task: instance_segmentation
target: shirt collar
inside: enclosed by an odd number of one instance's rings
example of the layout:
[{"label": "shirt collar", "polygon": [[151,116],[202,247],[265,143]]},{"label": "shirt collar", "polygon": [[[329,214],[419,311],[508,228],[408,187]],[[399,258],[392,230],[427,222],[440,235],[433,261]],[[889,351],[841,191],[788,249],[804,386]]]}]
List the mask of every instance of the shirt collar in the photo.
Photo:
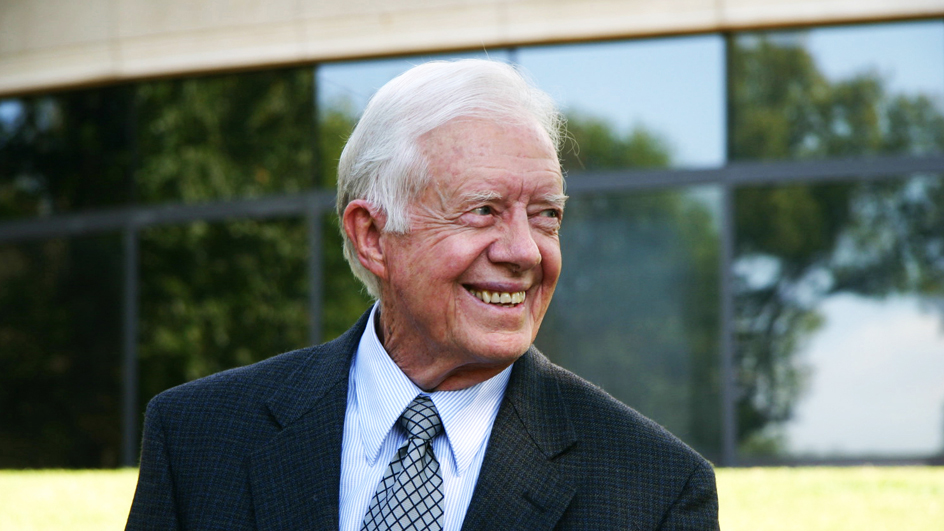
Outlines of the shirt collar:
[{"label": "shirt collar", "polygon": [[490,379],[468,388],[456,391],[440,391],[425,393],[410,380],[392,360],[382,345],[376,333],[375,322],[379,304],[375,304],[371,311],[365,330],[361,338],[352,368],[352,383],[355,395],[359,430],[367,461],[373,466],[379,456],[383,441],[409,403],[419,394],[429,395],[440,414],[453,459],[453,465],[457,475],[461,475],[473,461],[482,444],[488,436],[510,376],[511,366]]}]

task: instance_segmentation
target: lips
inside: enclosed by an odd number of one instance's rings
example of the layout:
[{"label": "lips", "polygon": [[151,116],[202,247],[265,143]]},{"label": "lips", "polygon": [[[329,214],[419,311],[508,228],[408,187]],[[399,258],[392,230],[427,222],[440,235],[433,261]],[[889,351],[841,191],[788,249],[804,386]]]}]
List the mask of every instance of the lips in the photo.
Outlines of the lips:
[{"label": "lips", "polygon": [[483,290],[479,290],[467,288],[471,294],[480,300],[488,304],[493,304],[509,306],[513,306],[524,302],[526,295],[526,291],[510,292],[503,292]]}]

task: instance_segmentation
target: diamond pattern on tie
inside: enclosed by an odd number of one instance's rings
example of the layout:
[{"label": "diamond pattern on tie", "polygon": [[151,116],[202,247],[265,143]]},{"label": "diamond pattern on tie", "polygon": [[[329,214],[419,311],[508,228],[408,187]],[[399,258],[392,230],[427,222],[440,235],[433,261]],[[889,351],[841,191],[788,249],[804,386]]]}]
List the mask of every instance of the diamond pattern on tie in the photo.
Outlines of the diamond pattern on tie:
[{"label": "diamond pattern on tie", "polygon": [[408,433],[408,440],[398,451],[379,484],[363,522],[362,531],[418,531],[422,530],[441,531],[442,501],[442,479],[437,461],[431,446],[431,440],[443,431],[442,423],[434,404],[429,397],[420,395],[416,397],[407,407],[397,422]]}]

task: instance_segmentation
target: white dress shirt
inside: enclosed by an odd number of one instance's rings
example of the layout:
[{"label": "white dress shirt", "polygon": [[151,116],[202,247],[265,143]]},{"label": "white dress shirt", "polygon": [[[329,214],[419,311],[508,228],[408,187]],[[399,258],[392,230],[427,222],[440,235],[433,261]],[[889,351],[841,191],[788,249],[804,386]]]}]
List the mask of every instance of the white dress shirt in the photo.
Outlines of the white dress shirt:
[{"label": "white dress shirt", "polygon": [[375,303],[351,366],[343,436],[339,509],[340,531],[359,531],[378,484],[397,451],[406,441],[405,432],[395,423],[407,405],[420,393],[430,397],[438,410],[444,427],[444,434],[436,437],[432,444],[443,481],[442,531],[457,531],[461,528],[480,470],[490,433],[506,388],[511,371],[510,367],[488,380],[469,388],[457,391],[422,392],[394,363],[381,344],[376,333],[375,318],[379,307]]}]

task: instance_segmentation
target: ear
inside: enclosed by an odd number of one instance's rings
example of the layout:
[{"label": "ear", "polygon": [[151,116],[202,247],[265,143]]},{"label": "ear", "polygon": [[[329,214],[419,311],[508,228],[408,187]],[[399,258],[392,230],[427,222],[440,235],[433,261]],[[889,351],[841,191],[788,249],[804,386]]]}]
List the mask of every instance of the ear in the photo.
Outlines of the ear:
[{"label": "ear", "polygon": [[353,244],[358,259],[363,266],[381,279],[386,279],[386,266],[382,233],[386,220],[386,215],[377,207],[364,199],[357,199],[350,202],[344,210],[342,222],[345,233]]}]

